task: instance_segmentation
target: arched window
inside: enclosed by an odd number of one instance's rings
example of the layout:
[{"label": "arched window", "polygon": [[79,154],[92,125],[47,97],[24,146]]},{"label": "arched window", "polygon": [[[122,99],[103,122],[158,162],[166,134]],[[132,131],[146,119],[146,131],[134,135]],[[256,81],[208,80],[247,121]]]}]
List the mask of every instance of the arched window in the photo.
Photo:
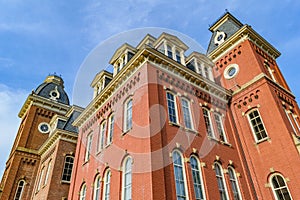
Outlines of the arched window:
[{"label": "arched window", "polygon": [[235,171],[232,167],[229,166],[228,169],[229,179],[230,177],[231,188],[234,196],[234,200],[240,200],[242,199],[241,196],[239,187],[237,177]]},{"label": "arched window", "polygon": [[86,198],[86,184],[84,183],[81,187],[79,200],[85,200]]},{"label": "arched window", "polygon": [[191,113],[190,105],[189,101],[183,98],[181,101],[182,105],[183,117],[185,126],[187,126],[185,127],[189,129],[193,129],[193,127]]},{"label": "arched window", "polygon": [[103,199],[105,200],[109,200],[110,198],[110,183],[111,171],[109,170],[107,170],[104,176],[104,185],[103,192],[104,190],[103,195],[104,193]]},{"label": "arched window", "polygon": [[48,164],[48,165],[45,178],[44,181],[44,185],[46,185],[49,177],[49,175],[51,168],[52,160],[50,160]]},{"label": "arched window", "polygon": [[125,103],[124,112],[125,116],[124,117],[124,131],[126,132],[132,128],[132,99],[130,99]]},{"label": "arched window", "polygon": [[192,172],[193,182],[195,194],[195,199],[198,200],[204,200],[205,198],[204,193],[203,182],[201,172],[201,168],[200,168],[198,159],[194,156],[191,156],[190,159],[190,163]]},{"label": "arched window", "polygon": [[187,197],[186,180],[184,170],[182,157],[181,153],[176,150],[172,152],[172,155],[174,171],[175,184],[176,188],[176,194],[177,200],[183,200],[188,199]]},{"label": "arched window", "polygon": [[177,124],[178,120],[177,122],[177,117],[176,100],[175,95],[170,92],[167,92],[167,101],[168,111],[169,121],[173,123]]},{"label": "arched window", "polygon": [[123,174],[123,200],[131,200],[132,198],[132,165],[132,161],[131,157],[127,157],[125,160],[123,167],[124,167]]},{"label": "arched window", "polygon": [[210,113],[208,109],[203,107],[202,109],[204,118],[204,120],[206,128],[207,135],[210,137],[214,137],[213,129],[210,116]]},{"label": "arched window", "polygon": [[272,191],[273,189],[274,196],[276,200],[291,200],[292,198],[291,196],[285,180],[284,179],[280,174],[275,174],[270,177],[270,181],[272,186]]},{"label": "arched window", "polygon": [[95,179],[94,186],[94,190],[93,199],[96,200],[100,200],[100,191],[101,183],[101,179],[100,175],[97,175]]},{"label": "arched window", "polygon": [[21,200],[23,191],[24,190],[25,182],[24,180],[20,180],[17,187],[15,195],[14,200]]},{"label": "arched window", "polygon": [[267,138],[268,138],[263,122],[257,109],[256,109],[252,111],[248,114],[248,119],[250,123],[251,127],[255,137],[255,141],[258,142],[259,142]]},{"label": "arched window", "polygon": [[70,182],[71,181],[72,167],[73,169],[74,157],[72,156],[66,156],[65,159],[63,172],[62,177],[62,181]]},{"label": "arched window", "polygon": [[217,180],[219,193],[220,193],[220,199],[223,200],[228,200],[228,196],[227,192],[226,185],[222,169],[219,163],[215,163],[214,166]]},{"label": "arched window", "polygon": [[108,131],[107,144],[111,144],[113,139],[114,125],[114,116],[115,115],[111,114],[108,121],[109,121],[108,124],[109,122],[108,127]]},{"label": "arched window", "polygon": [[91,132],[87,137],[86,146],[86,150],[84,160],[85,162],[89,161],[91,151],[92,143],[92,136],[93,136]]},{"label": "arched window", "polygon": [[101,123],[100,127],[100,131],[98,145],[98,152],[102,150],[103,149],[105,145],[106,131],[106,122],[105,120]]}]

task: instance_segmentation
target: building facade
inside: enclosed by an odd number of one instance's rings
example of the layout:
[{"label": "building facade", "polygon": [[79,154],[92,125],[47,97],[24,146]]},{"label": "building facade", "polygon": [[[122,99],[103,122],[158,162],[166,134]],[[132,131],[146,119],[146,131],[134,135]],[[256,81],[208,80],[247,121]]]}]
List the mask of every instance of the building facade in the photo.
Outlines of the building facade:
[{"label": "building facade", "polygon": [[63,80],[59,77],[55,75],[49,75],[42,84],[37,87],[28,97],[18,115],[22,120],[13,146],[7,162],[5,171],[3,175],[0,187],[0,200],[7,200],[34,199],[67,199],[75,153],[77,138],[77,128],[71,125],[75,118],[76,119],[83,109],[76,106],[70,106],[68,97],[64,89]]},{"label": "building facade", "polygon": [[0,185],[0,200],[36,199],[108,200],[155,199],[237,200],[283,200],[300,199],[299,179],[297,174],[300,164],[300,131],[299,110],[295,97],[290,90],[275,60],[281,55],[275,48],[249,26],[241,22],[227,12],[210,27],[211,36],[206,55],[195,51],[187,55],[188,46],[177,37],[164,32],[158,38],[147,34],[136,47],[126,43],[116,50],[109,63],[113,68],[112,72],[102,71],[97,74],[91,84],[94,92],[93,99],[85,109],[69,105],[68,97],[64,90],[62,78],[53,75],[49,76],[27,99],[19,114],[22,121]]},{"label": "building facade", "polygon": [[227,12],[210,27],[212,34],[206,55],[196,52],[186,55],[188,46],[175,36],[163,32],[158,38],[148,35],[135,47],[124,43],[111,58],[110,63],[115,69],[112,73],[104,71],[96,75],[91,85],[94,90],[94,98],[73,124],[79,128],[79,133],[73,174],[68,199],[120,199],[124,200],[137,199],[254,199],[300,199],[299,184],[297,170],[300,163],[299,154],[299,109],[296,101],[278,67],[275,59],[281,54],[270,44],[249,26],[243,24],[233,16]]}]

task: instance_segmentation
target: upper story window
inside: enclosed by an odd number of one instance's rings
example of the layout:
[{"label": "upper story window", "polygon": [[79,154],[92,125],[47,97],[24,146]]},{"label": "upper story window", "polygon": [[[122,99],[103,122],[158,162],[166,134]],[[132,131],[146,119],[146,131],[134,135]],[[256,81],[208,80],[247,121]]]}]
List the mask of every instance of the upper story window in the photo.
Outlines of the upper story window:
[{"label": "upper story window", "polygon": [[202,111],[203,111],[204,120],[206,128],[207,135],[210,137],[214,137],[213,129],[210,116],[210,113],[208,109],[203,107]]},{"label": "upper story window", "polygon": [[190,105],[189,101],[183,98],[181,101],[182,105],[183,116],[184,120],[185,127],[189,129],[193,129],[192,119],[191,114]]},{"label": "upper story window", "polygon": [[124,130],[125,132],[129,131],[132,127],[132,98],[128,99],[125,103],[124,110]]},{"label": "upper story window", "polygon": [[270,180],[273,193],[276,200],[292,200],[292,198],[285,180],[284,179],[280,174],[275,174],[269,178],[271,179]]},{"label": "upper story window", "polygon": [[113,140],[114,124],[114,114],[111,114],[108,120],[108,133],[107,140],[107,144],[111,144]]},{"label": "upper story window", "polygon": [[204,194],[204,190],[202,177],[201,170],[198,159],[194,156],[191,156],[190,158],[190,162],[192,173],[194,187],[195,197],[196,200],[203,200],[205,199]]},{"label": "upper story window", "polygon": [[44,176],[45,167],[43,166],[41,170],[38,183],[37,188],[36,192],[37,190],[38,192],[41,188],[42,182],[42,180]]},{"label": "upper story window", "polygon": [[172,123],[176,124],[178,123],[177,116],[177,111],[175,95],[174,95],[170,92],[168,92],[166,93],[167,97],[167,101],[168,111],[169,121]]},{"label": "upper story window", "polygon": [[111,175],[111,171],[108,169],[105,174],[104,177],[104,185],[103,183],[104,187],[103,190],[104,200],[109,200],[110,198],[110,183]]},{"label": "upper story window", "polygon": [[[292,115],[291,111],[284,109],[285,112],[291,126],[295,134],[297,133],[297,132],[291,118],[291,113]],[[295,120],[294,118],[294,122],[297,122]]]},{"label": "upper story window", "polygon": [[132,161],[131,157],[127,157],[125,160],[123,167],[123,200],[132,200]]},{"label": "upper story window", "polygon": [[100,131],[98,145],[98,152],[102,150],[103,149],[105,144],[103,143],[105,143],[106,131],[106,122],[105,120],[101,123],[100,127]]},{"label": "upper story window", "polygon": [[298,132],[300,131],[300,127],[298,121],[298,119],[297,114],[296,116],[293,112],[292,115],[292,116],[297,128]]},{"label": "upper story window", "polygon": [[171,46],[169,45],[167,45],[167,55],[168,57],[173,59],[173,55]]},{"label": "upper story window", "polygon": [[51,168],[52,162],[52,160],[50,160],[48,164],[48,165],[45,178],[44,181],[44,185],[46,185],[48,180]]},{"label": "upper story window", "polygon": [[95,179],[94,185],[94,189],[93,200],[100,200],[100,196],[101,180],[101,176],[98,174]]},{"label": "upper story window", "polygon": [[86,148],[84,160],[86,162],[89,160],[91,151],[92,143],[92,133],[90,133],[87,137],[86,144]]},{"label": "upper story window", "polygon": [[223,123],[221,115],[218,113],[214,113],[215,120],[218,133],[221,141],[227,142],[227,140],[223,125]]},{"label": "upper story window", "polygon": [[72,156],[66,156],[65,159],[63,171],[62,176],[62,181],[69,182],[71,181],[72,169],[73,169],[74,157]]},{"label": "upper story window", "polygon": [[230,199],[228,197],[227,188],[226,190],[226,185],[223,172],[222,168],[220,164],[216,162],[214,165],[216,175],[218,186],[220,197],[221,200],[226,200]]},{"label": "upper story window", "polygon": [[181,63],[181,56],[179,51],[177,50],[175,51],[176,61],[179,63]]},{"label": "upper story window", "polygon": [[174,150],[172,154],[173,164],[174,170],[174,174],[176,190],[176,194],[177,200],[183,200],[188,199],[187,194],[187,190],[185,174],[184,169],[182,157],[182,155],[179,151],[175,150]]},{"label": "upper story window", "polygon": [[253,133],[255,137],[256,142],[259,142],[267,138],[268,138],[263,122],[257,109],[256,109],[252,111],[248,114],[248,119],[250,123]]},{"label": "upper story window", "polygon": [[81,189],[79,195],[79,200],[85,200],[86,198],[86,184],[84,183],[81,187]]},{"label": "upper story window", "polygon": [[234,196],[234,200],[240,200],[242,199],[241,196],[239,187],[237,177],[234,169],[230,166],[228,168],[229,179],[230,177],[231,188]]},{"label": "upper story window", "polygon": [[20,180],[17,187],[15,195],[14,200],[21,200],[22,199],[23,189],[24,191],[25,181],[24,180]]}]

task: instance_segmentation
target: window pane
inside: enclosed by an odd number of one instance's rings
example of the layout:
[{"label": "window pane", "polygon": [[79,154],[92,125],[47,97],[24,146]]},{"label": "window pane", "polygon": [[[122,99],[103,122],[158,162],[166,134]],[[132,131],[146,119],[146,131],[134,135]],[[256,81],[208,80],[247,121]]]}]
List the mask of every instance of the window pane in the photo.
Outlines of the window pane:
[{"label": "window pane", "polygon": [[259,114],[257,110],[255,110],[248,114],[250,122],[252,126],[252,129],[254,133],[256,140],[259,141],[265,138],[267,138],[267,135],[263,124]]},{"label": "window pane", "polygon": [[176,191],[177,200],[180,199],[186,199],[185,182],[184,174],[183,171],[183,167],[181,155],[176,151],[174,151],[172,155],[173,160],[174,172],[175,181]]},{"label": "window pane", "polygon": [[219,191],[221,200],[227,200],[227,196],[226,192],[224,179],[223,174],[219,165],[219,164],[216,163],[214,164],[216,175],[218,186]]},{"label": "window pane", "polygon": [[203,114],[206,128],[207,134],[208,136],[213,137],[213,133],[210,119],[210,115],[209,111],[205,108],[203,108]]},{"label": "window pane", "polygon": [[167,95],[167,101],[168,109],[169,121],[175,123],[177,123],[176,109],[175,107],[176,103],[175,105],[175,99],[174,95],[168,92]]},{"label": "window pane", "polygon": [[198,162],[195,157],[192,156],[190,159],[190,163],[192,171],[193,181],[195,194],[196,200],[200,200],[204,199],[203,195],[202,188],[201,172],[199,167]]},{"label": "window pane", "polygon": [[192,129],[192,122],[191,117],[190,106],[188,101],[184,99],[182,99],[182,106],[184,121],[184,125],[185,123],[186,128]]}]

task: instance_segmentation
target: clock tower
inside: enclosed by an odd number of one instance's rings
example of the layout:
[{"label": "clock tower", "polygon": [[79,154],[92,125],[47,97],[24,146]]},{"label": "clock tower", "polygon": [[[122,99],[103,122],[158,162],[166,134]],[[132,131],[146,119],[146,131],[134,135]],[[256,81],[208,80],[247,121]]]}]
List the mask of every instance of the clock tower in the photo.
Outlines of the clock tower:
[{"label": "clock tower", "polygon": [[49,123],[54,115],[65,115],[70,108],[68,97],[64,89],[64,83],[62,79],[55,75],[49,75],[41,85],[40,85],[29,95],[20,111],[18,116],[22,119],[11,152],[7,161],[5,170],[0,187],[0,199],[2,200],[21,199],[30,199],[32,194],[34,193],[35,182],[37,177],[38,167],[41,160],[40,153],[40,148],[45,142],[49,138],[49,134],[51,130]]},{"label": "clock tower", "polygon": [[293,199],[300,199],[299,187],[300,183],[298,174],[300,163],[299,151],[300,133],[299,109],[294,96],[281,73],[276,60],[281,54],[276,49],[250,26],[242,23],[227,11],[223,16],[216,21],[210,28],[212,35],[207,52],[208,57],[215,63],[214,72],[217,81],[225,88],[231,90],[232,94],[229,110],[235,123],[236,131],[235,137],[239,144],[240,157],[245,163],[249,171],[250,176],[246,178],[249,184],[255,192],[256,199],[275,199]]}]

